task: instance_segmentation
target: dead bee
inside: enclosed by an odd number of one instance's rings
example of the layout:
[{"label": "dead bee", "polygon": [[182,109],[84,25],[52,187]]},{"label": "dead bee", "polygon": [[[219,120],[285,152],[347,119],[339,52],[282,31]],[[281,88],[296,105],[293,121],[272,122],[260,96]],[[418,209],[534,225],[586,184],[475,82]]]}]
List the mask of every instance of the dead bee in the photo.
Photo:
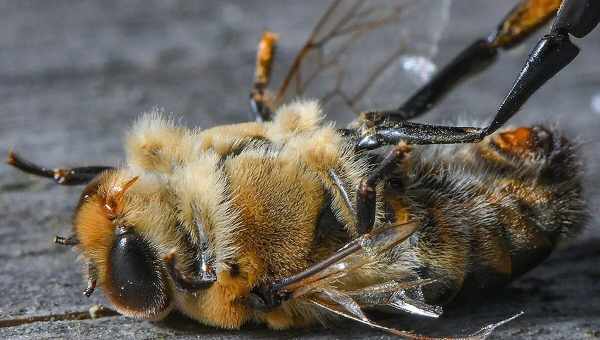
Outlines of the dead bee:
[{"label": "dead bee", "polygon": [[[281,104],[291,95],[302,94],[321,71],[341,66],[326,59],[322,47],[335,38],[347,38],[329,54],[337,58],[363,35],[400,20],[411,7],[422,12],[424,0],[406,0],[384,11],[368,7],[365,1],[337,1],[332,4],[293,63],[277,94],[267,92],[277,36],[267,32],[259,45],[255,83],[250,98],[257,121],[197,130],[185,129],[157,112],[144,115],[126,135],[127,165],[119,168],[101,166],[49,170],[10,153],[8,163],[22,170],[67,185],[86,184],[75,212],[73,236],[55,239],[58,243],[75,245],[89,265],[87,296],[99,285],[119,313],[141,318],[160,319],[175,309],[203,323],[224,328],[238,328],[252,320],[276,329],[306,326],[336,314],[403,336],[416,337],[413,333],[384,327],[369,320],[362,309],[382,307],[433,317],[439,316],[443,305],[467,295],[504,285],[543,261],[561,240],[577,233],[587,219],[581,185],[581,165],[574,146],[556,130],[541,126],[523,127],[496,132],[538,88],[574,59],[578,51],[568,36],[584,37],[600,20],[599,2],[578,0],[523,0],[505,17],[493,34],[470,45],[395,111],[364,111],[346,130],[324,123],[319,102],[302,100]],[[410,122],[426,112],[461,80],[480,71],[493,62],[499,49],[514,46],[557,13],[550,32],[538,42],[491,124],[485,128],[441,126]],[[373,79],[351,95],[343,90],[343,76],[337,77],[333,91],[324,95],[322,103],[337,97],[354,110]],[[320,57],[313,77],[300,77],[306,58],[314,52]],[[485,336],[500,322],[472,335]],[[396,50],[390,60],[400,57]]]}]

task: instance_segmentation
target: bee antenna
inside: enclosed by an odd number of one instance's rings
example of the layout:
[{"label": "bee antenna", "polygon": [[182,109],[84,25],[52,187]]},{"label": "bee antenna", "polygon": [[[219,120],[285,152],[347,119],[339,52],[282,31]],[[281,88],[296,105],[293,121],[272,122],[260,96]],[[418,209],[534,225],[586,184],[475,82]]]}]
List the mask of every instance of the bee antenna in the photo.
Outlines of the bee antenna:
[{"label": "bee antenna", "polygon": [[94,279],[88,279],[88,283],[86,288],[83,292],[83,295],[89,298],[93,293],[95,290],[96,284],[96,280]]},{"label": "bee antenna", "polygon": [[83,291],[83,295],[84,295],[89,298],[95,290],[96,286],[97,278],[97,273],[96,268],[92,263],[88,263],[88,271],[87,286],[85,290]]},{"label": "bee antenna", "polygon": [[60,168],[52,169],[38,165],[18,155],[13,151],[11,150],[7,156],[6,163],[26,173],[41,177],[53,179],[57,184],[64,185],[81,185],[89,182],[102,172],[113,169],[113,167],[103,166],[92,166],[69,168]]},{"label": "bee antenna", "polygon": [[22,171],[41,177],[52,178],[54,177],[54,171],[37,165],[24,159],[16,154],[12,149],[7,156],[6,163],[19,169]]},{"label": "bee antenna", "polygon": [[66,238],[58,235],[54,237],[54,243],[58,244],[63,245],[73,246],[79,244],[79,241],[75,235],[72,235]]}]

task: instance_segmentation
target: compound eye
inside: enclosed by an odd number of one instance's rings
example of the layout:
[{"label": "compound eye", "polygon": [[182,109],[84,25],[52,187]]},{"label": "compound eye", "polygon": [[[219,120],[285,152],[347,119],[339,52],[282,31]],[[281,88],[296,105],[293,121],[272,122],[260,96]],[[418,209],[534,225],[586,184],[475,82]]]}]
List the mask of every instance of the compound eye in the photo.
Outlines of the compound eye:
[{"label": "compound eye", "polygon": [[133,232],[126,231],[118,235],[111,250],[108,269],[104,287],[109,299],[121,313],[135,317],[150,318],[158,318],[170,305],[169,289],[163,268],[150,244],[139,235]]}]

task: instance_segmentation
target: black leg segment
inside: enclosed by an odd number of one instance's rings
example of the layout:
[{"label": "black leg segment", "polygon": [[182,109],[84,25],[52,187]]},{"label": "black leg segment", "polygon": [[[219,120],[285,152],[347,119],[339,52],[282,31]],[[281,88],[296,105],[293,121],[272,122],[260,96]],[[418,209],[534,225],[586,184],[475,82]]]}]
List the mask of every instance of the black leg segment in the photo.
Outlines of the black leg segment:
[{"label": "black leg segment", "polygon": [[215,272],[200,272],[199,274],[191,276],[183,273],[176,267],[177,262],[173,251],[165,259],[168,272],[178,290],[188,293],[194,293],[199,290],[209,288],[217,280]]},{"label": "black leg segment", "polygon": [[552,33],[557,33],[561,32],[570,34],[578,38],[582,38],[591,32],[598,24],[600,20],[600,2],[596,0],[565,0],[562,3],[555,21],[552,28]]},{"label": "black leg segment", "polygon": [[[579,48],[571,42],[569,34],[573,31],[580,33],[587,33],[597,25],[600,20],[600,11],[576,15],[574,10],[562,10],[573,8],[574,4],[587,5],[592,8],[598,4],[590,5],[586,0],[565,0],[560,10],[550,33],[542,38],[530,53],[521,71],[509,92],[501,103],[493,120],[487,127],[456,127],[422,124],[404,121],[396,121],[386,118],[390,115],[385,112],[370,112],[368,117],[374,117],[382,122],[363,132],[357,145],[358,149],[373,149],[383,145],[395,144],[401,141],[411,144],[439,144],[470,143],[479,142],[486,136],[494,132],[514,116],[530,96],[567,65],[572,62],[579,52]],[[584,20],[581,24],[572,20]]]},{"label": "black leg segment", "polygon": [[369,176],[364,178],[359,185],[357,196],[356,208],[357,216],[357,230],[360,235],[370,232],[375,223],[376,205],[377,201],[376,196],[376,188],[377,184],[392,172],[397,165],[405,156],[409,151],[407,144],[402,144],[396,146],[388,152],[382,161],[374,171]]},{"label": "black leg segment", "polygon": [[422,87],[414,94],[400,107],[397,110],[389,112],[389,119],[396,120],[408,120],[420,116],[428,111],[442,99],[463,80],[485,69],[495,61],[497,56],[497,51],[486,39],[482,39],[476,41],[458,54],[452,61],[438,72],[426,85]]},{"label": "black leg segment", "polygon": [[[427,83],[414,94],[401,106],[395,110],[387,112],[387,119],[396,121],[401,120],[408,120],[419,116],[425,113],[442,99],[462,81],[483,71],[496,61],[499,48],[507,49],[515,46],[549,20],[555,13],[560,4],[560,0],[523,0],[514,7],[491,34],[486,37],[478,39],[459,53],[451,62],[444,67]],[[590,3],[595,0],[586,0]]]}]

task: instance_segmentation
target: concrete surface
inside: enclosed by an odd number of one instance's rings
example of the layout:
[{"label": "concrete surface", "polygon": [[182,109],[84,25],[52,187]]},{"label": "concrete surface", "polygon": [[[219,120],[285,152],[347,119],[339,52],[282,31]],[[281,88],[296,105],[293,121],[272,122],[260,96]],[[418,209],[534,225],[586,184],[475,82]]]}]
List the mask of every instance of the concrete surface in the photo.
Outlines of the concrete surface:
[{"label": "concrete surface", "polygon": [[[0,153],[12,147],[32,159],[51,166],[98,164],[118,165],[124,158],[121,142],[122,133],[139,114],[157,105],[181,115],[187,124],[206,126],[247,119],[247,93],[252,78],[256,39],[266,27],[282,34],[281,57],[288,61],[324,7],[321,1],[236,1],[230,2],[140,1],[0,1],[0,6]],[[330,328],[277,332],[254,326],[235,332],[202,327],[178,315],[158,324],[117,316],[89,319],[86,313],[93,304],[106,304],[100,293],[88,299],[83,297],[82,267],[71,250],[52,244],[53,235],[69,233],[71,216],[80,189],[60,187],[0,165],[0,338],[202,338],[215,339],[304,337],[313,339],[336,338],[389,338],[387,334],[347,322]],[[494,332],[494,338],[551,339],[600,339],[600,234],[595,220],[573,246],[555,253],[548,261],[493,298],[449,311],[443,319],[432,321],[384,315],[384,324],[415,328],[427,334],[464,334],[486,323],[499,320],[524,310],[525,315]],[[600,120],[600,30],[579,42],[582,52],[576,61],[532,98],[515,122],[558,122],[571,136],[581,139],[589,170],[587,183],[592,213],[599,207],[595,198]],[[519,69],[529,47],[506,53],[488,73],[465,84],[424,120],[438,120],[459,115],[487,120]],[[514,2],[454,0],[449,27],[445,29],[436,61],[444,61],[471,39],[489,30]],[[331,115],[344,122],[349,116]]]}]

